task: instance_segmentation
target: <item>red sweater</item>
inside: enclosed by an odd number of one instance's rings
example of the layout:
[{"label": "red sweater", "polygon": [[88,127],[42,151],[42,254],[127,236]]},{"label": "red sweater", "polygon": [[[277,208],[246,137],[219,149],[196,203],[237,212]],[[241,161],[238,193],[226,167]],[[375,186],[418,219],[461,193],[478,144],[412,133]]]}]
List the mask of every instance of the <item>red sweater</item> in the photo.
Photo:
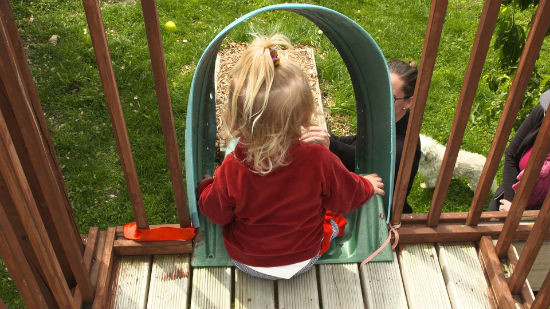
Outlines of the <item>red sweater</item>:
[{"label": "red sweater", "polygon": [[267,267],[286,265],[313,258],[320,250],[323,231],[324,214],[327,209],[340,214],[345,214],[362,205],[373,195],[374,190],[372,184],[364,178],[347,170],[338,158],[322,145],[298,141],[290,149],[287,154],[292,163],[263,176],[251,172],[248,167],[241,162],[244,156],[242,147],[238,146],[232,154],[227,156],[220,167],[216,169],[214,178],[201,182],[198,189],[200,211],[213,222],[223,226],[223,236],[226,249],[231,258],[246,265]]}]

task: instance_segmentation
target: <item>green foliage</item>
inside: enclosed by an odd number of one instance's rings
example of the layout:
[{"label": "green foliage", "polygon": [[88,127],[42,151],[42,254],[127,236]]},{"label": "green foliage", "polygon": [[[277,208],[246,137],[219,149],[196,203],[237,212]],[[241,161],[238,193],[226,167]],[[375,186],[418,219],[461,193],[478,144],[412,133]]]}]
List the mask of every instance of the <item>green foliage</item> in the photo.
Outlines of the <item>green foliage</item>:
[{"label": "green foliage", "polygon": [[[509,0],[503,2],[497,22],[495,32],[494,49],[498,51],[498,68],[494,68],[488,73],[484,75],[483,79],[487,84],[490,90],[497,94],[494,100],[486,102],[482,106],[477,106],[474,114],[474,119],[481,119],[489,123],[494,122],[504,105],[520,59],[521,54],[526,42],[526,34],[532,23],[532,19],[527,18],[532,14],[539,0]],[[538,99],[541,93],[550,88],[550,74],[540,70],[538,65],[535,65],[534,70],[530,79],[523,99],[523,103],[515,123],[516,129],[538,103]]]}]

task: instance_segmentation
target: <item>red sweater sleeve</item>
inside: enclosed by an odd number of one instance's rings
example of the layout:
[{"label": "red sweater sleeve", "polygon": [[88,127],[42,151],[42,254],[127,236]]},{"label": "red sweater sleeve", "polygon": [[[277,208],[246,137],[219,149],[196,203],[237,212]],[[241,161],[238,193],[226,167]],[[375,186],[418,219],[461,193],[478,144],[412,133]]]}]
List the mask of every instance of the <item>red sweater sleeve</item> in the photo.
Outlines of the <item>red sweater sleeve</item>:
[{"label": "red sweater sleeve", "polygon": [[323,203],[324,207],[339,214],[346,214],[361,206],[372,197],[374,193],[374,189],[371,183],[363,177],[348,171],[339,159],[330,152],[330,156],[323,161],[326,162],[324,170],[324,181],[322,185]]},{"label": "red sweater sleeve", "polygon": [[220,170],[228,168],[222,164],[215,172],[215,177],[202,182],[199,185],[198,192],[199,198],[198,203],[201,213],[213,222],[219,225],[224,225],[230,223],[234,218],[235,201],[229,196],[227,189],[227,179],[223,176],[228,172],[220,173]]}]

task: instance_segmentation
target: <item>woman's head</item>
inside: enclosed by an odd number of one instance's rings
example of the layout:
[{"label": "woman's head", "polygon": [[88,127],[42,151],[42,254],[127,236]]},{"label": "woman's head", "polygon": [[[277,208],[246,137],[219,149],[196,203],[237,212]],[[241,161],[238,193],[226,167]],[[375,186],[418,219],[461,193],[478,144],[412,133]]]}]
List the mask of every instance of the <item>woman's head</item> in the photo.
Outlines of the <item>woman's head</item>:
[{"label": "woman's head", "polygon": [[412,103],[411,98],[414,94],[418,72],[416,64],[414,61],[405,62],[400,60],[390,60],[388,63],[392,84],[395,108],[395,117],[398,122],[406,113]]},{"label": "woman's head", "polygon": [[232,73],[232,79],[229,105],[224,108],[223,117],[223,126],[229,137],[240,137],[242,145],[247,149],[247,156],[245,160],[251,165],[253,170],[261,174],[265,174],[277,167],[287,164],[285,154],[294,141],[301,136],[301,126],[309,126],[314,107],[312,93],[306,78],[299,66],[284,60],[276,65],[272,55],[276,45],[285,46],[290,46],[289,40],[284,35],[275,35],[270,37],[257,37],[250,45],[236,65]]}]

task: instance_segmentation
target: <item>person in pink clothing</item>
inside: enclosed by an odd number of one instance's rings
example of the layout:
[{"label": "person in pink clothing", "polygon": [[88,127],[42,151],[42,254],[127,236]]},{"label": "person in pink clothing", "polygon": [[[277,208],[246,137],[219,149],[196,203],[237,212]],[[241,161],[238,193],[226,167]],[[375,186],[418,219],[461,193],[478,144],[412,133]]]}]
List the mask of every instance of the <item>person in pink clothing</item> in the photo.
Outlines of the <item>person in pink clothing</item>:
[{"label": "person in pink clothing", "polygon": [[[508,211],[515,195],[516,188],[518,187],[531,154],[534,143],[537,137],[546,113],[550,104],[550,90],[546,90],[539,98],[539,103],[531,112],[528,117],[524,120],[508,146],[505,153],[505,160],[503,170],[503,181],[500,187],[496,191],[489,205],[488,210],[493,211]],[[550,154],[548,154],[540,172],[526,207],[526,209],[540,209],[547,193],[550,187]]]},{"label": "person in pink clothing", "polygon": [[287,279],[310,269],[323,252],[327,250],[331,239],[343,234],[345,220],[341,215],[360,207],[375,194],[384,194],[382,179],[375,174],[362,176],[349,172],[337,157],[324,146],[300,141],[301,128],[310,126],[314,105],[311,89],[304,74],[298,66],[285,59],[280,59],[275,46],[290,46],[288,39],[281,35],[256,38],[245,52],[232,73],[229,104],[222,111],[222,128],[228,138],[240,138],[234,152],[226,156],[220,167],[215,170],[213,179],[206,174],[197,189],[199,198],[198,203],[201,213],[216,224],[223,225],[224,244],[228,254],[237,268],[249,274],[268,279]]}]

